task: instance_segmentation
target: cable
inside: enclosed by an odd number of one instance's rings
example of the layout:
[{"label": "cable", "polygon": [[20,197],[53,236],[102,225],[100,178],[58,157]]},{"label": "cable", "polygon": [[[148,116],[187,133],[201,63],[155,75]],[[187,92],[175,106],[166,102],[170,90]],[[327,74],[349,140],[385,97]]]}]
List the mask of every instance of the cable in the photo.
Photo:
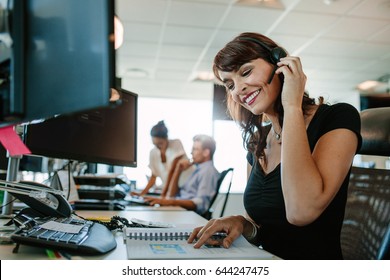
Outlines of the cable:
[{"label": "cable", "polygon": [[90,221],[101,224],[105,226],[110,230],[112,231],[113,230],[122,229],[125,227],[134,227],[135,225],[130,222],[125,218],[124,217],[116,216],[111,217],[110,221],[106,222],[102,221],[98,219],[87,219],[78,215],[74,213],[77,217]]},{"label": "cable", "polygon": [[5,204],[1,205],[0,209],[1,209],[11,204],[15,201],[16,201],[16,198],[13,198],[12,200]]}]

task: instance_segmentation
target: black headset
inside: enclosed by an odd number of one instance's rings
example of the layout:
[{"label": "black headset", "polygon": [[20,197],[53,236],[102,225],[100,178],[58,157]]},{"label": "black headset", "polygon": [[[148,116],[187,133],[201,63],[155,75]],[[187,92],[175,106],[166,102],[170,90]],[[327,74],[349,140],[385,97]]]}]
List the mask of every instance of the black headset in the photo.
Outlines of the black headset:
[{"label": "black headset", "polygon": [[280,60],[282,58],[287,56],[287,54],[285,50],[283,48],[279,47],[278,46],[271,49],[269,46],[257,39],[249,37],[241,37],[240,40],[252,41],[253,42],[259,45],[267,50],[270,54],[270,58],[272,63],[276,65]]},{"label": "black headset", "polygon": [[244,40],[253,42],[259,45],[265,49],[269,52],[270,56],[271,63],[275,65],[270,77],[266,83],[270,84],[274,76],[275,72],[277,68],[277,64],[280,60],[282,58],[287,56],[287,55],[286,51],[282,48],[277,46],[278,47],[270,48],[269,46],[257,39],[249,37],[241,37],[240,40]]}]

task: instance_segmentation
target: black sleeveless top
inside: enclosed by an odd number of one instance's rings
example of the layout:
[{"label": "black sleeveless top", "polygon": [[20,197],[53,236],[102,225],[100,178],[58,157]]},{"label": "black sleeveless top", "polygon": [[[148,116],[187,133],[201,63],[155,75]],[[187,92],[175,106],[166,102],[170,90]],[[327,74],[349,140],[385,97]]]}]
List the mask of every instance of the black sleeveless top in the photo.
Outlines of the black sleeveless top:
[{"label": "black sleeveless top", "polygon": [[[244,206],[249,216],[261,226],[258,233],[258,244],[268,251],[284,259],[342,259],[342,255],[340,243],[340,233],[344,215],[350,171],[348,173],[337,194],[330,204],[314,222],[305,226],[296,226],[289,223],[286,218],[285,207],[281,185],[280,163],[271,173],[264,175],[259,164],[249,152],[248,161],[252,166],[252,171],[248,180],[244,196]],[[351,105],[344,103],[340,103],[331,106],[326,104],[320,105],[307,130],[311,152],[320,137],[329,131],[340,128],[346,128],[357,134],[359,151],[362,141],[360,133],[360,117],[358,111]]]}]

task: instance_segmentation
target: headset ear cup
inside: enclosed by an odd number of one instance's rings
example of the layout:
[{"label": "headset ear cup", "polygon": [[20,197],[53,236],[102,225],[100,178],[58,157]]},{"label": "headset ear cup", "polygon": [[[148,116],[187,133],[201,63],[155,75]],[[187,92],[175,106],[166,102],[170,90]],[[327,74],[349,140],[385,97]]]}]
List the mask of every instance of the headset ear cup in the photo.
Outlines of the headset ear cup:
[{"label": "headset ear cup", "polygon": [[286,57],[287,55],[286,51],[282,48],[280,47],[276,47],[271,50],[271,58],[272,62],[276,65],[279,62],[281,58]]}]

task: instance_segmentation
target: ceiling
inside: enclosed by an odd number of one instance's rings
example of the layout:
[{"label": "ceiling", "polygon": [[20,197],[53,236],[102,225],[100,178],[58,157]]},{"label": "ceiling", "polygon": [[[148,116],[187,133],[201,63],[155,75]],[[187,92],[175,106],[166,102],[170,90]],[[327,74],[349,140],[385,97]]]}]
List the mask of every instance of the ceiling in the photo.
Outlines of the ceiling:
[{"label": "ceiling", "polygon": [[206,71],[210,72],[213,59],[218,50],[239,33],[249,31],[262,33],[272,38],[292,55],[301,57],[304,70],[308,78],[307,89],[312,97],[323,96],[330,102],[346,101],[356,105],[359,95],[356,85],[366,80],[375,80],[390,73],[390,0],[281,0],[277,1],[241,0],[116,0],[116,13],[124,24],[124,44],[116,51],[117,69],[117,76],[121,78],[123,88],[136,92],[141,97],[154,97],[204,99],[212,99],[213,89],[213,81],[199,81],[194,79],[197,73]]}]

